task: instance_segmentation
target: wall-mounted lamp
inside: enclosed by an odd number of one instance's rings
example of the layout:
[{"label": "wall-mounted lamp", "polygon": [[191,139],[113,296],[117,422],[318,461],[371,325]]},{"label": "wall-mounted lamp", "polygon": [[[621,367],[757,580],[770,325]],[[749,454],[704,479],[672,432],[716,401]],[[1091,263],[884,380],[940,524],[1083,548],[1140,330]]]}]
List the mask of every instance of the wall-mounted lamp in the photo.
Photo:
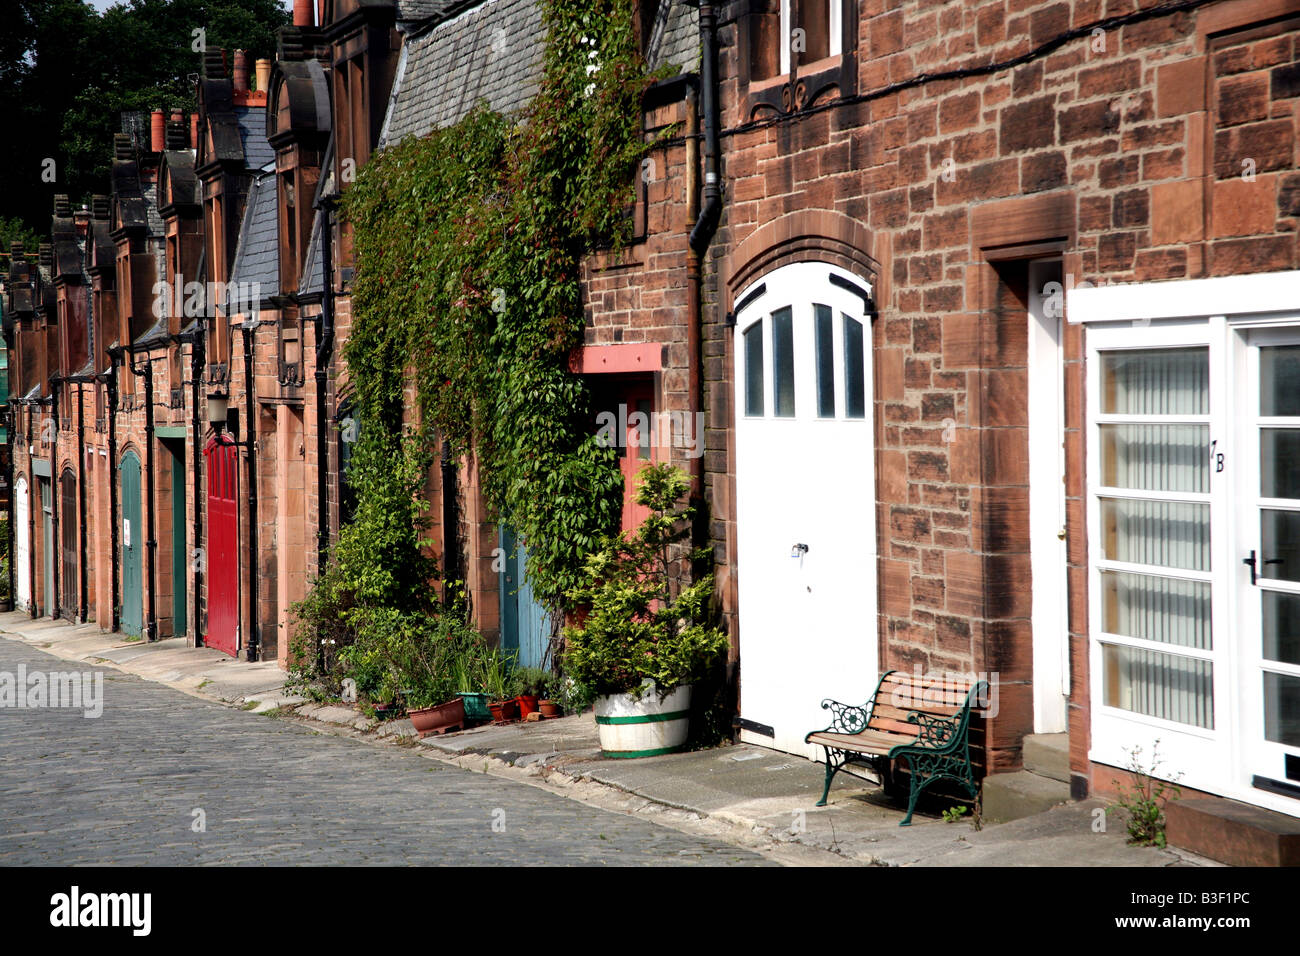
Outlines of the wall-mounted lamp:
[{"label": "wall-mounted lamp", "polygon": [[228,396],[225,392],[217,391],[207,395],[207,419],[216,434],[220,436],[227,423],[228,411]]}]

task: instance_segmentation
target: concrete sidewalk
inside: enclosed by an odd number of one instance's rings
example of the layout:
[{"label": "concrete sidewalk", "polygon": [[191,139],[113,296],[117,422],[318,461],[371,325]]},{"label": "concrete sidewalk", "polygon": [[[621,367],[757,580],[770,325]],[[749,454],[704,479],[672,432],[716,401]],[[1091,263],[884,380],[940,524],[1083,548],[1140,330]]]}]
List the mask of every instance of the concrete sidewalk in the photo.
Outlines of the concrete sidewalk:
[{"label": "concrete sidewalk", "polygon": [[[668,825],[728,837],[743,845],[800,850],[794,862],[953,866],[1175,866],[1218,865],[1179,851],[1126,846],[1123,823],[1111,817],[1104,833],[1093,832],[1099,800],[1068,804],[1022,820],[977,828],[968,820],[948,824],[935,815],[942,803],[919,809],[910,828],[897,826],[905,813],[870,782],[841,773],[833,784],[828,807],[815,808],[823,784],[823,768],[807,759],[748,745],[633,760],[602,759],[591,713],[557,719],[482,727],[419,741],[419,753],[469,769],[523,780],[603,808],[656,816]],[[310,721],[331,732],[410,745],[416,738],[408,720],[379,723],[347,706],[313,704],[283,691],[284,672],[273,662],[243,663],[211,649],[188,647],[179,639],[147,644],[100,632],[96,626],[37,620],[14,612],[0,614],[0,636],[23,642],[68,660],[108,665],[195,695],[260,712],[274,709],[279,715]]]}]

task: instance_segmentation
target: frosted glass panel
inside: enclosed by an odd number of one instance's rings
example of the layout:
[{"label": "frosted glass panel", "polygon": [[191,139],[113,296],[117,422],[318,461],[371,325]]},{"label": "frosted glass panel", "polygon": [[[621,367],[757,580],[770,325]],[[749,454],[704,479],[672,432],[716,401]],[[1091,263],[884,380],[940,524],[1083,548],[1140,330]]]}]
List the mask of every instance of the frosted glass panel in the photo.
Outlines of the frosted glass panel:
[{"label": "frosted glass panel", "polygon": [[1146,715],[1208,729],[1213,729],[1213,671],[1210,662],[1170,654],[1115,645],[1103,645],[1103,692],[1106,705]]},{"label": "frosted glass panel", "polygon": [[1209,506],[1205,504],[1128,499],[1101,498],[1102,540],[1105,557],[1111,560],[1180,569],[1210,571],[1209,535]]},{"label": "frosted glass panel", "polygon": [[1169,425],[1115,424],[1100,426],[1104,485],[1125,489],[1204,493],[1209,491],[1209,425]]},{"label": "frosted glass panel", "polygon": [[1127,572],[1104,571],[1100,574],[1103,610],[1103,629],[1108,633],[1203,650],[1211,650],[1211,587],[1209,583]]},{"label": "frosted glass panel", "polygon": [[1139,414],[1200,415],[1208,413],[1208,386],[1209,380],[1208,349],[1204,347],[1106,352],[1101,354],[1102,412],[1108,414],[1135,415]]}]

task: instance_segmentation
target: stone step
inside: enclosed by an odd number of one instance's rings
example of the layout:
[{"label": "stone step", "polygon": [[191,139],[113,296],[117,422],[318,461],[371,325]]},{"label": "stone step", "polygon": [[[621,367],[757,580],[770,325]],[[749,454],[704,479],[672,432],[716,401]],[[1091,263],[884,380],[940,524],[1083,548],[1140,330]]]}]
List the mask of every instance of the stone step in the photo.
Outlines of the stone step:
[{"label": "stone step", "polygon": [[983,819],[990,823],[1007,822],[1040,813],[1070,800],[1070,788],[1068,784],[1026,771],[992,774],[984,778],[982,810]]},{"label": "stone step", "polygon": [[1038,734],[1026,736],[1023,742],[1023,762],[1024,770],[1068,784],[1070,780],[1069,765],[1069,744],[1067,732],[1053,734]]},{"label": "stone step", "polygon": [[1210,797],[1184,797],[1170,802],[1165,807],[1167,840],[1169,844],[1233,866],[1300,866],[1300,819],[1224,798]]}]

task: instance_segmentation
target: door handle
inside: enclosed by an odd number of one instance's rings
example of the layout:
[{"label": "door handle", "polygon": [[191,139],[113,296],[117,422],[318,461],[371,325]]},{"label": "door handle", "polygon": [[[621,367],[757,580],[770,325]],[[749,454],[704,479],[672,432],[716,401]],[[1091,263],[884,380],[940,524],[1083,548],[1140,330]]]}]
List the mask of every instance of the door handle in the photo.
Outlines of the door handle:
[{"label": "door handle", "polygon": [[808,552],[809,549],[807,544],[803,543],[797,543],[792,546],[790,554],[791,557],[800,557]]},{"label": "door handle", "polygon": [[1256,550],[1251,550],[1248,557],[1242,559],[1242,563],[1246,565],[1250,568],[1250,581],[1251,585],[1255,585],[1257,581],[1257,569]]}]

